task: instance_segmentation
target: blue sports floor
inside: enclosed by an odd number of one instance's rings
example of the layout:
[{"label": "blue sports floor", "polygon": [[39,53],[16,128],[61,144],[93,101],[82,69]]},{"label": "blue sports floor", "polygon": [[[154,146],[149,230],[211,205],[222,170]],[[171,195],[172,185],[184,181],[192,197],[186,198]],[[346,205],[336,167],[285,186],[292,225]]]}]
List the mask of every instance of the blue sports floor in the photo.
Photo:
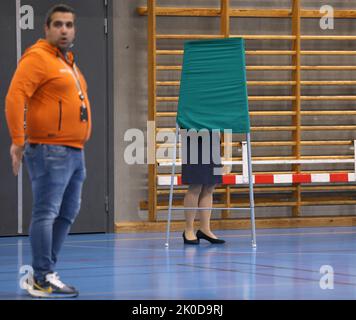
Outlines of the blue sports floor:
[{"label": "blue sports floor", "polygon": [[[337,228],[271,229],[257,229],[257,251],[252,250],[249,230],[216,231],[218,236],[227,240],[226,245],[212,245],[204,241],[198,246],[184,246],[180,233],[172,233],[170,248],[165,249],[163,233],[88,235],[69,236],[64,246],[57,269],[62,281],[76,286],[80,291],[79,299],[118,299],[122,300],[171,299],[179,300],[190,299],[204,300],[209,299],[229,300],[234,299],[356,299],[356,227]],[[20,267],[31,263],[29,242],[27,238],[0,238],[0,299],[32,299],[19,287]],[[329,285],[334,289],[321,289],[320,280],[325,284],[325,275],[319,272],[322,266],[332,267],[333,277],[329,274]]]}]

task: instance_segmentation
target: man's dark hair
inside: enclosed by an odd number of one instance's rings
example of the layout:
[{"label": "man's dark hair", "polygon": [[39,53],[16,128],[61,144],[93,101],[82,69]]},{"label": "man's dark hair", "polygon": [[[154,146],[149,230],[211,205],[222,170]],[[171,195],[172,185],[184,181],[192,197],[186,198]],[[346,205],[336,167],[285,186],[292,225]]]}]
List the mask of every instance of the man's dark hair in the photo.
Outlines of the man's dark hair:
[{"label": "man's dark hair", "polygon": [[58,4],[54,6],[47,12],[46,17],[46,19],[45,19],[47,27],[50,27],[52,21],[52,17],[54,13],[58,12],[67,13],[72,13],[74,16],[75,19],[75,10],[71,7],[65,4]]}]

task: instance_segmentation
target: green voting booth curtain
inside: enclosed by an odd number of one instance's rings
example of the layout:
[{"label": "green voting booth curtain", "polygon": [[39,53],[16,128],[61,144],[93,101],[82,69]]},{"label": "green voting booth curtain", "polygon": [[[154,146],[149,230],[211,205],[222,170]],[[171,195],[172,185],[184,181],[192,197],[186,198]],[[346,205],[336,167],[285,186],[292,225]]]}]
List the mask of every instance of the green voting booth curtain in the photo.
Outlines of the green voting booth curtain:
[{"label": "green voting booth curtain", "polygon": [[250,125],[248,109],[248,100],[246,78],[244,41],[242,38],[228,38],[226,39],[202,40],[185,42],[184,49],[184,56],[182,72],[177,117],[177,122],[180,127],[186,129],[206,129],[210,130],[217,129],[221,131],[225,129],[231,129],[233,133],[246,133],[250,131]]}]

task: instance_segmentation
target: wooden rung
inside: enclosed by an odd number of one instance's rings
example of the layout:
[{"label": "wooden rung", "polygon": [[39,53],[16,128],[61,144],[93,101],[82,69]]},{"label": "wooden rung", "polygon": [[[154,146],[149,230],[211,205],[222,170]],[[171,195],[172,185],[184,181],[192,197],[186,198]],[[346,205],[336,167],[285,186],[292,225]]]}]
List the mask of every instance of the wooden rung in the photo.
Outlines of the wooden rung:
[{"label": "wooden rung", "polygon": [[337,130],[341,130],[341,131],[345,130],[349,130],[351,131],[356,130],[356,126],[350,125],[340,126],[332,125],[334,126],[329,125],[331,126],[300,126],[301,130],[308,131],[325,131],[332,130],[330,131]]},{"label": "wooden rung", "polygon": [[[264,71],[269,70],[274,71],[278,71],[278,70],[282,71],[287,70],[294,70],[297,68],[294,66],[246,66],[246,70],[251,71],[260,71],[258,70]],[[356,66],[301,66],[301,70],[356,70]],[[157,70],[176,71],[182,70],[182,66],[157,66]]]},{"label": "wooden rung", "polygon": [[263,71],[270,70],[275,71],[292,70],[296,70],[296,66],[246,66],[246,70],[251,71],[259,71],[259,70]]},{"label": "wooden rung", "polygon": [[[221,8],[212,8],[192,7],[188,8],[176,7],[161,7],[159,6],[155,8],[157,16],[185,16],[208,17],[217,17],[221,15]],[[257,9],[253,8],[239,9],[233,9],[233,8],[229,10],[229,17],[258,17],[273,18],[271,17],[280,18],[292,18],[292,11],[289,9]],[[342,10],[334,10],[334,18],[356,18],[356,10],[348,9]],[[301,14],[301,18],[320,18],[326,15],[318,10],[313,10],[301,9],[300,16]],[[139,15],[147,15],[147,7],[143,6],[139,6],[136,10]]]},{"label": "wooden rung", "polygon": [[[156,37],[158,39],[178,39],[176,40],[183,39],[214,39],[225,38],[224,35],[216,35],[196,34],[157,34]],[[243,38],[246,40],[295,40],[297,36],[289,35],[231,35],[228,37],[233,38]]]},{"label": "wooden rung", "polygon": [[296,100],[296,97],[294,96],[249,96],[248,99],[250,101],[283,101],[292,100]]},{"label": "wooden rung", "polygon": [[[274,201],[267,202],[263,202],[259,199],[255,201],[255,207],[287,207],[291,206],[291,207],[296,205],[296,202],[292,201],[288,202],[283,202],[278,199],[277,199],[273,202]],[[237,203],[233,202],[230,203],[230,208],[237,207],[246,208],[250,205],[249,202],[241,202],[241,201]],[[168,205],[157,205],[157,210],[161,211],[164,210],[168,210]],[[214,204],[213,207],[216,208],[224,208],[227,206],[224,204]]]},{"label": "wooden rung", "polygon": [[[327,160],[331,161],[342,160],[353,160],[354,158],[353,156],[343,155],[344,156],[339,155],[337,156],[331,155],[323,156],[313,155],[311,156],[301,156],[298,160],[305,161],[312,160],[316,161],[317,160],[321,160],[325,161]],[[251,158],[254,163],[259,161],[264,162],[264,161],[275,162],[274,164],[276,165],[280,164],[277,162],[289,161],[293,161],[297,160],[294,156],[255,156]],[[231,157],[227,160],[222,157],[221,160],[223,162],[225,161],[242,162],[242,157]],[[163,165],[167,163],[171,166],[173,161],[170,159],[157,159],[157,163]],[[182,159],[178,158],[177,157],[176,162],[180,164],[182,163]],[[158,176],[170,176],[167,174],[162,174]],[[259,163],[255,163],[254,165],[259,165]],[[314,163],[305,163],[310,165]],[[278,174],[275,171],[274,174]],[[260,172],[257,174],[261,174]]]},{"label": "wooden rung", "polygon": [[[330,155],[324,156],[314,155],[312,156],[301,156],[299,160],[311,160],[334,159],[332,160],[341,159],[353,159],[353,157],[351,156],[334,156]],[[297,159],[293,156],[269,156],[271,157],[266,156],[262,157],[252,157],[252,159],[256,161],[279,160],[295,160]],[[237,158],[236,161],[239,161],[239,158]]]},{"label": "wooden rung", "polygon": [[[248,99],[250,101],[283,101],[296,100],[296,96],[249,96]],[[177,97],[167,97],[159,96],[161,97],[156,97],[156,101],[159,102],[176,102],[180,99]],[[304,99],[307,100],[328,100],[326,99],[317,99],[321,97],[306,97],[312,99]],[[340,100],[342,100],[343,99],[338,99]],[[336,100],[338,100],[337,99],[333,99]],[[333,97],[335,96],[330,96]]]},{"label": "wooden rung", "polygon": [[[296,83],[296,81],[247,81],[247,85],[252,86],[286,86],[295,85]],[[157,86],[180,86],[180,81],[158,81],[156,82]],[[356,85],[356,81],[354,81],[355,83]]]},{"label": "wooden rung", "polygon": [[296,51],[292,50],[252,50],[250,51],[245,51],[246,55],[295,55],[296,53]]},{"label": "wooden rung", "polygon": [[[157,16],[212,16],[218,16],[220,11],[219,9],[205,8],[188,8],[166,7],[156,7],[155,10]],[[148,11],[146,6],[141,6],[136,9],[136,10],[139,15],[147,15]]]},{"label": "wooden rung", "polygon": [[[156,147],[161,147],[163,146],[168,148],[173,147],[174,147],[174,144],[166,143],[158,143],[157,142]],[[230,145],[233,147],[239,147],[243,144],[240,142],[232,142]],[[181,145],[180,143],[176,143],[177,147],[180,147]],[[221,143],[222,147],[223,146],[227,145],[225,143]]]},{"label": "wooden rung", "polygon": [[329,95],[331,96],[300,96],[301,100],[355,100],[356,98],[356,96],[333,96]]},{"label": "wooden rung", "polygon": [[[216,17],[221,15],[221,8],[215,8],[193,7],[188,8],[176,7],[162,7],[158,6],[156,9],[156,16],[179,16],[212,17]],[[230,17],[273,17],[282,18],[291,17],[291,10],[287,9],[230,9],[229,12]],[[136,8],[139,15],[147,15],[147,7],[141,7]]]},{"label": "wooden rung", "polygon": [[344,50],[338,51],[328,51],[324,50],[320,51],[321,50],[316,51],[312,50],[307,50],[309,51],[300,51],[300,54],[303,55],[356,55],[356,51],[348,51]]},{"label": "wooden rung", "polygon": [[291,10],[287,9],[257,9],[253,8],[239,9],[235,9],[231,8],[228,14],[232,17],[272,17],[281,18],[290,17],[293,15],[292,14]]},{"label": "wooden rung", "polygon": [[355,85],[356,83],[356,81],[343,81],[337,80],[339,81],[300,81],[301,85],[318,85],[322,86],[329,85]]},{"label": "wooden rung", "polygon": [[[157,209],[158,211],[162,210],[166,210],[168,209],[168,205],[163,203],[167,203],[163,201],[159,201],[157,205]],[[218,204],[216,203],[212,206],[215,208],[225,208],[225,205],[223,204]],[[183,208],[183,205],[181,204],[179,205],[177,204],[173,206],[176,208]]]},{"label": "wooden rung", "polygon": [[[299,187],[304,191],[313,191],[317,190],[322,191],[352,191],[356,190],[356,185],[348,185],[344,186],[338,185],[320,186],[302,185]],[[265,186],[263,187],[254,187],[254,192],[258,193],[273,192],[291,192],[295,190],[295,187],[281,187]],[[243,192],[249,192],[248,188],[242,187],[236,187],[230,186],[230,193],[236,193],[240,194]],[[226,192],[226,189],[218,186],[214,191],[214,194],[221,194]],[[170,190],[166,189],[161,189],[157,191],[157,195],[168,195]],[[187,191],[186,187],[185,189],[175,189],[173,194],[185,194]]]},{"label": "wooden rung", "polygon": [[[258,70],[264,71],[268,70],[275,71],[294,70],[296,70],[296,66],[246,66],[246,70],[251,71],[260,71]],[[155,69],[162,71],[178,71],[182,70],[182,66],[157,66],[157,68]],[[346,69],[349,70],[356,70],[356,66],[355,65],[354,69]],[[313,68],[315,67],[310,67]]]},{"label": "wooden rung", "polygon": [[[356,10],[350,9],[346,9],[342,10],[334,10],[333,18],[356,18]],[[301,17],[304,18],[320,18],[326,15],[324,14],[326,13],[320,13],[320,10],[310,10],[302,9],[301,12]]]},{"label": "wooden rung", "polygon": [[305,200],[301,201],[301,205],[304,206],[311,206],[316,204],[321,205],[352,205],[356,204],[356,200],[349,200],[345,199],[339,200],[323,200],[319,198],[316,198],[316,199],[308,201]]},{"label": "wooden rung", "polygon": [[[351,131],[356,130],[356,125],[330,125],[326,126],[301,126],[300,129],[306,131],[315,131],[342,130],[349,130]],[[251,131],[293,131],[297,129],[297,127],[295,126],[253,126],[252,128],[251,126]],[[175,132],[175,128],[165,128],[161,127],[163,128],[158,128],[155,130],[159,131],[166,132],[168,131],[171,132]]]},{"label": "wooden rung", "polygon": [[247,85],[252,86],[285,86],[296,85],[296,81],[247,81]]},{"label": "wooden rung", "polygon": [[[251,127],[251,130],[254,131],[292,131],[296,130],[296,126],[269,126],[263,127],[265,126],[261,126],[257,127]],[[156,128],[156,131],[159,132],[159,131],[164,132],[175,132],[175,128],[171,127],[172,128],[163,127],[159,127],[161,128]]]},{"label": "wooden rung", "polygon": [[[251,51],[245,51],[246,56],[247,55],[295,55],[297,51],[291,50],[255,50]],[[181,55],[185,52],[182,50],[156,50],[156,54],[159,55]],[[308,52],[312,52],[314,51],[310,51]],[[342,51],[345,52],[347,51]],[[355,53],[356,55],[356,50]]]},{"label": "wooden rung", "polygon": [[301,66],[301,70],[356,70],[356,66]]},{"label": "wooden rung", "polygon": [[[296,145],[296,142],[290,141],[267,141],[263,142],[251,142],[251,145],[255,147],[260,147],[279,146],[292,146]],[[233,142],[228,144],[226,143],[221,143],[221,146],[225,147],[225,146],[229,145],[232,147],[241,147],[243,143],[239,142]],[[163,146],[168,148],[173,147],[174,147],[174,144],[164,143],[159,143],[155,146],[160,147],[162,147]],[[177,147],[179,147],[182,145],[179,143],[178,142]]]},{"label": "wooden rung", "polygon": [[[302,141],[299,143],[303,146],[317,146],[336,145],[342,145],[351,146],[354,144],[353,140],[325,140],[321,141]],[[267,141],[263,142],[251,142],[251,145],[255,147],[276,146],[291,146],[296,145],[296,141]]]},{"label": "wooden rung", "polygon": [[[344,110],[342,109],[346,107],[341,105],[335,104],[336,105],[332,105],[333,110],[323,109],[326,107],[322,105],[316,105],[311,107],[315,108],[316,109],[308,110],[302,110],[302,112],[325,112],[336,112],[341,111],[343,112],[354,111],[354,109],[349,109]],[[301,108],[304,109],[305,107],[305,109],[309,108],[309,106],[305,106]],[[352,108],[353,108],[356,106],[352,106]]]},{"label": "wooden rung", "polygon": [[173,102],[178,101],[178,97],[156,97],[157,102],[166,102],[164,101],[168,102],[166,101],[170,102],[168,101]]},{"label": "wooden rung", "polygon": [[156,131],[159,132],[159,131],[164,132],[175,132],[176,130],[176,128],[170,127],[171,128],[163,127],[160,127],[156,128]]},{"label": "wooden rung", "polygon": [[292,141],[267,141],[263,142],[251,142],[251,146],[256,147],[270,147],[287,146],[292,146],[296,145],[296,142]]},{"label": "wooden rung", "polygon": [[177,115],[177,113],[175,112],[157,112],[156,115],[158,117],[176,117]]},{"label": "wooden rung", "polygon": [[217,39],[224,38],[224,36],[222,35],[217,35],[197,34],[157,34],[156,37],[156,39],[174,39],[178,40],[183,39],[181,40],[188,39]]},{"label": "wooden rung", "polygon": [[[273,156],[267,157],[269,156],[265,156],[263,157],[252,157],[252,160],[256,161],[259,160],[263,161],[266,160],[295,160],[295,157],[293,156],[278,156],[280,157]],[[172,162],[172,160],[170,159],[157,159],[157,163],[163,163]],[[233,157],[228,160],[232,161],[242,161],[242,158],[240,157]],[[181,159],[177,158],[177,162],[181,162]],[[225,159],[221,158],[222,161],[225,161],[223,160]]]},{"label": "wooden rung", "polygon": [[336,186],[331,185],[329,186],[302,186],[302,189],[306,191],[312,191],[316,190],[327,191],[351,191],[356,190],[356,185],[352,185]]},{"label": "wooden rung", "polygon": [[295,40],[296,38],[296,36],[292,35],[230,35],[231,39],[232,38],[238,37],[243,38],[246,40]]},{"label": "wooden rung", "polygon": [[[251,142],[251,145],[254,147],[281,146],[292,146],[296,144],[296,142],[292,141],[260,141],[258,142]],[[233,147],[241,147],[243,143],[239,142],[233,142],[231,143],[222,143],[220,144],[224,147],[228,145],[230,145]]]},{"label": "wooden rung", "polygon": [[[355,145],[353,140],[323,140],[321,141],[302,141],[301,140],[300,145],[305,146],[333,146],[338,145],[351,146]],[[296,141],[255,141],[250,144],[254,147],[286,146],[292,146],[296,145]],[[173,144],[165,143],[159,143],[155,146],[160,147],[164,145],[166,148],[173,147],[175,146]],[[240,142],[233,142],[229,144],[233,147],[241,147],[242,143]],[[229,145],[225,143],[220,143],[223,147],[227,145]],[[178,142],[177,146],[179,147],[180,145]]]},{"label": "wooden rung", "polygon": [[339,156],[327,155],[322,156],[316,155],[312,155],[314,156],[301,156],[300,160],[301,158],[302,160],[325,159],[331,159],[335,160],[340,159],[338,160],[347,159],[353,159],[353,156],[349,156],[345,155],[343,156],[337,155]]},{"label": "wooden rung", "polygon": [[297,130],[297,127],[295,126],[261,126],[257,127],[251,127],[251,131],[286,131],[293,131]]},{"label": "wooden rung", "polygon": [[156,54],[159,55],[182,55],[184,51],[182,50],[156,50]]},{"label": "wooden rung", "polygon": [[[296,115],[296,112],[294,111],[251,111],[249,112],[250,116],[291,116]],[[175,112],[157,112],[156,115],[158,117],[176,117],[177,113]],[[356,110],[355,113],[356,115]]]},{"label": "wooden rung", "polygon": [[303,40],[356,40],[356,36],[342,35],[328,35],[324,36],[318,35],[302,35],[301,38]]},{"label": "wooden rung", "polygon": [[[292,186],[286,186],[280,187],[274,186],[270,185],[272,186],[258,186],[254,187],[254,191],[259,192],[265,192],[266,190],[271,191],[279,192],[280,191],[285,191],[289,192],[290,191],[294,191],[295,188]],[[235,193],[248,191],[248,188],[244,187],[238,187],[230,186],[230,190]],[[214,191],[214,193],[225,193],[227,189],[218,186],[217,187]],[[173,191],[177,194],[183,194],[187,192],[187,188],[182,188],[180,189],[176,189]],[[160,189],[159,191],[160,195],[169,194],[169,189]],[[159,187],[163,187],[165,186],[161,186]]]},{"label": "wooden rung", "polygon": [[251,111],[249,112],[250,116],[292,116],[296,115],[296,111]]},{"label": "wooden rung", "polygon": [[[300,145],[305,146],[331,146],[340,145],[349,146],[353,146],[354,142],[353,140],[326,140],[324,141],[302,141],[301,140]],[[296,145],[296,141],[260,141],[256,142],[251,142],[252,147],[265,147],[292,146]],[[155,146],[160,147],[164,145],[166,148],[173,147],[175,145],[166,143],[162,144],[163,143],[159,143]],[[232,142],[230,145],[233,147],[241,147],[242,143],[240,142]],[[222,143],[220,144],[224,147],[228,144]],[[181,144],[177,144],[178,148]]]},{"label": "wooden rung", "polygon": [[157,66],[156,69],[159,70],[169,71],[182,70],[182,66]]},{"label": "wooden rung", "polygon": [[[215,39],[224,38],[224,35],[198,34],[157,34],[156,37],[158,39],[178,39],[176,40],[183,39]],[[243,38],[246,40],[295,40],[297,36],[289,35],[230,35],[230,38]],[[316,35],[302,35],[300,40],[356,40],[356,36],[340,35],[330,35],[326,36]]]},{"label": "wooden rung", "polygon": [[[304,131],[321,131],[338,130],[342,131],[345,130],[349,130],[351,131],[356,130],[356,126],[350,125],[341,126],[333,125],[334,126],[328,125],[330,126],[301,126],[300,129]],[[297,129],[297,127],[293,126],[272,126],[266,127],[262,126],[260,127],[251,127],[251,131],[293,131]]]},{"label": "wooden rung", "polygon": [[323,141],[301,141],[301,145],[304,146],[314,146],[331,145],[348,145],[350,146],[354,144],[353,140],[327,140]]},{"label": "wooden rung", "polygon": [[322,111],[318,110],[320,111],[301,111],[301,114],[304,115],[310,116],[321,115],[342,115],[340,116],[347,115],[356,115],[356,110],[342,110],[338,111],[332,110],[326,111]]},{"label": "wooden rung", "polygon": [[[290,191],[290,192],[294,190],[294,188],[292,187],[254,187],[254,192],[258,192],[256,193],[262,192],[262,193],[267,191],[271,192]],[[230,190],[234,193],[246,192],[248,190],[245,188],[235,188],[231,186],[230,185]],[[225,193],[227,189],[218,187],[214,190],[214,194],[218,194]],[[165,195],[169,194],[169,190],[165,189],[161,189],[157,191],[158,196],[159,195]],[[175,189],[173,194],[185,194],[187,191],[187,189]]]}]

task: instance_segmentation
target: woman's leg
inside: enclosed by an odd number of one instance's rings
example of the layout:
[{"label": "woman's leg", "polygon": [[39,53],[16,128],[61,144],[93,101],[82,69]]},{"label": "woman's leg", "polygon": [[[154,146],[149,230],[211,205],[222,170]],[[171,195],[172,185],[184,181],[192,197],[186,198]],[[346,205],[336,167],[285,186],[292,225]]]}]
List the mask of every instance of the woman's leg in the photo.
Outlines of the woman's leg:
[{"label": "woman's leg", "polygon": [[[201,193],[199,199],[199,208],[211,208],[213,204],[213,194],[215,187],[215,185],[204,185],[201,191]],[[211,210],[200,210],[200,230],[207,235],[212,238],[217,239],[217,238],[211,231],[210,226]]]},{"label": "woman's leg", "polygon": [[[194,207],[198,207],[199,199],[199,197],[202,187],[201,185],[189,185],[189,187],[184,199],[184,207],[192,208]],[[196,210],[185,210],[185,233],[186,239],[191,240],[197,239],[196,238],[196,236],[194,232],[194,221],[196,214]]]}]

